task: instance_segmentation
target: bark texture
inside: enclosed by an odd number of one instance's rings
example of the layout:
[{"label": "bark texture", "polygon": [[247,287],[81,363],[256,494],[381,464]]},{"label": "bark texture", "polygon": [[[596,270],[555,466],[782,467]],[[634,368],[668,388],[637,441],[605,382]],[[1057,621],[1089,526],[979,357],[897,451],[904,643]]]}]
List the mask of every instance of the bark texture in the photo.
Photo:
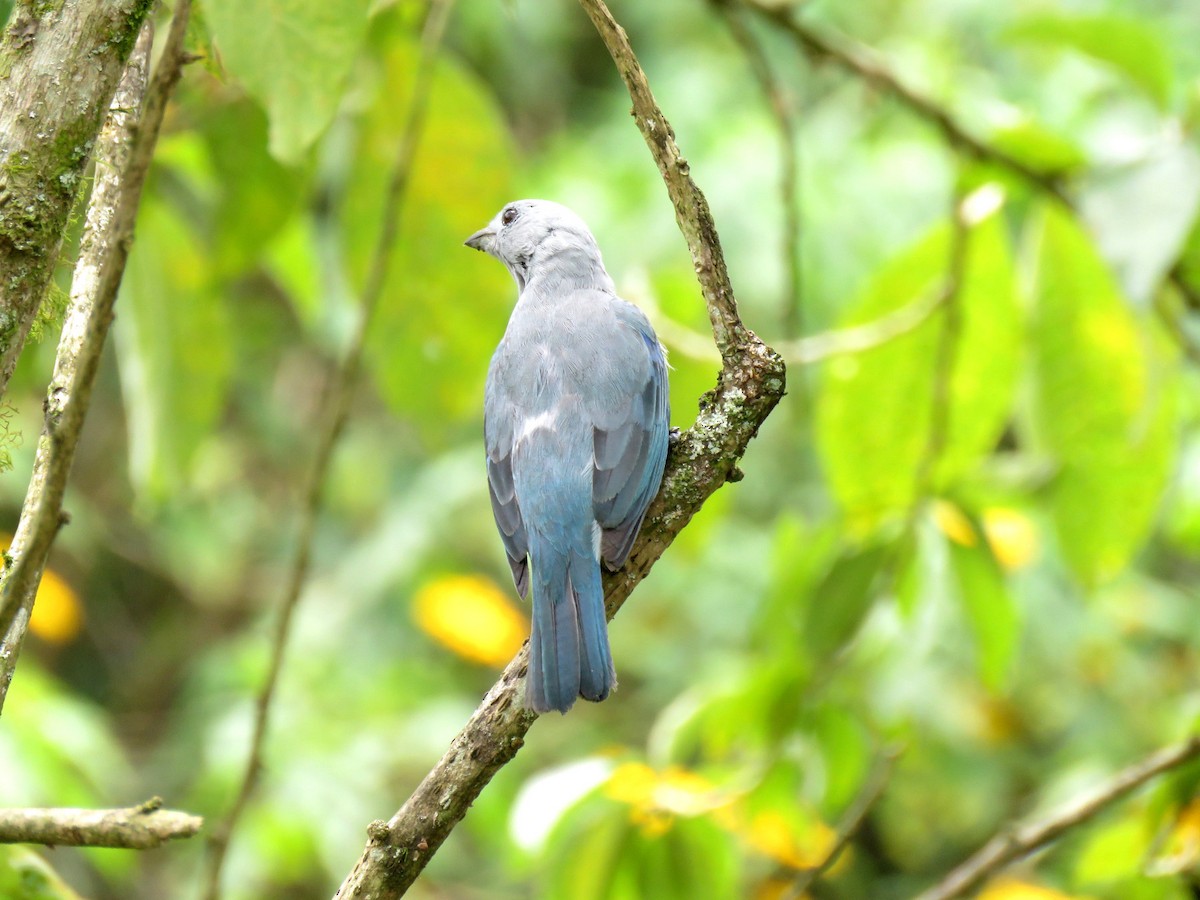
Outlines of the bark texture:
[{"label": "bark texture", "polygon": [[204,824],[201,818],[184,812],[162,809],[162,801],[155,798],[136,807],[101,810],[62,808],[39,809],[35,808],[0,810],[0,843],[33,843],[51,846],[81,846],[129,849],[152,849],[170,840],[194,836]]},{"label": "bark texture", "polygon": [[24,0],[14,6],[0,46],[0,396],[3,395],[53,273],[67,221],[80,188],[99,128],[152,0]]}]

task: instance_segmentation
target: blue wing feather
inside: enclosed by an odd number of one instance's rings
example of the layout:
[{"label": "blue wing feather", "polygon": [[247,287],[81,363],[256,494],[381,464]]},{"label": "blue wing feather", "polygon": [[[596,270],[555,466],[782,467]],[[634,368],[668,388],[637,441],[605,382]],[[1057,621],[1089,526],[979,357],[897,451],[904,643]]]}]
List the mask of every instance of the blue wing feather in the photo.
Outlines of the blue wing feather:
[{"label": "blue wing feather", "polygon": [[487,464],[489,491],[494,517],[498,527],[518,593],[524,598],[528,598],[528,538],[513,487],[511,460],[508,456],[495,460],[489,456]]},{"label": "blue wing feather", "polygon": [[596,427],[594,443],[593,503],[597,520],[602,529],[601,553],[605,566],[614,571],[624,564],[638,533],[647,508],[660,486],[668,443],[669,407],[666,360],[663,350],[639,312],[632,322],[639,333],[649,361],[644,382],[629,399],[620,421],[608,428]]},{"label": "blue wing feather", "polygon": [[485,405],[485,438],[489,492],[493,513],[505,550],[516,588],[523,598],[528,598],[529,586],[528,558],[529,542],[516,494],[512,466],[512,418],[497,413],[497,408],[503,408],[493,395],[503,390],[489,374],[487,401]]},{"label": "blue wing feather", "polygon": [[[534,601],[527,702],[535,711],[567,710],[577,697],[602,700],[617,684],[607,637],[600,563],[614,570],[625,562],[661,480],[667,448],[668,422],[667,367],[664,353],[643,313],[606,291],[579,291],[571,296],[571,312],[560,303],[523,310],[520,304],[537,304],[544,298],[524,295],[489,370],[484,423],[489,491],[493,512],[518,592]],[[595,316],[579,315],[589,304]]]}]

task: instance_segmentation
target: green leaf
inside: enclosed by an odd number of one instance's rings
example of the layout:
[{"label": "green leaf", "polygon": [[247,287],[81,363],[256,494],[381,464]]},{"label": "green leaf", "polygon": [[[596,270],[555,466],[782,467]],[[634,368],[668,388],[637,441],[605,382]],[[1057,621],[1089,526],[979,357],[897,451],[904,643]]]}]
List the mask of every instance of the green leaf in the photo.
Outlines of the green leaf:
[{"label": "green leaf", "polygon": [[1142,19],[1112,14],[1074,15],[1051,13],[1038,13],[1023,18],[1008,31],[1009,39],[1058,45],[1072,49],[1114,68],[1147,93],[1160,108],[1168,107],[1173,86],[1173,67],[1166,45],[1159,33]]},{"label": "green leaf", "polygon": [[121,287],[114,333],[129,436],[129,463],[132,482],[143,494],[160,500],[183,480],[198,444],[212,432],[223,406],[231,372],[229,321],[220,295],[208,283],[209,268],[193,234],[173,209],[148,194],[139,213],[137,240],[130,257]]},{"label": "green leaf", "polygon": [[1077,144],[1034,121],[1026,119],[1017,123],[996,129],[991,136],[992,145],[1021,160],[1036,171],[1053,175],[1067,175],[1084,167],[1088,161],[1086,155]]},{"label": "green leaf", "polygon": [[978,670],[982,682],[994,692],[1004,688],[1011,674],[1019,627],[1017,613],[1003,574],[988,547],[986,538],[977,521],[969,520],[975,539],[972,546],[966,546],[952,539],[948,541],[951,570],[955,578],[959,598],[976,641]]},{"label": "green leaf", "polygon": [[256,263],[265,245],[286,225],[305,197],[306,175],[300,170],[284,166],[267,152],[267,121],[259,108],[247,100],[219,106],[203,123],[203,133],[215,177],[216,197],[213,227],[217,268],[224,277],[236,276]]},{"label": "green leaf", "polygon": [[[808,606],[814,598],[814,585],[830,568],[839,550],[840,531],[831,524],[818,528],[798,516],[785,514],[779,517],[775,530],[771,555],[771,573],[768,593],[755,621],[755,634],[760,646],[772,648],[775,652],[797,653],[798,636],[802,634]],[[804,662],[801,655],[797,655],[795,662]]]},{"label": "green leaf", "polygon": [[663,811],[642,811],[596,793],[576,806],[556,825],[544,856],[547,870],[546,900],[634,900],[645,897],[687,900],[694,897],[733,898],[737,896],[736,840],[705,816],[689,817]]},{"label": "green leaf", "polygon": [[[838,501],[857,524],[868,530],[889,514],[908,509],[914,501],[917,470],[928,443],[938,345],[945,320],[945,310],[937,310],[916,328],[862,353],[836,358],[824,367],[825,379],[816,408],[818,449]],[[1018,363],[1020,327],[1013,267],[1001,217],[993,213],[970,230],[962,283],[955,299],[962,316],[950,382],[948,432],[935,474],[935,489],[942,489],[967,472],[995,444],[1009,412]],[[840,326],[847,327],[877,320],[896,310],[928,298],[941,290],[949,261],[950,228],[941,224],[875,275]]]},{"label": "green leaf", "polygon": [[892,545],[876,541],[861,548],[849,550],[836,560],[820,583],[814,588],[809,602],[803,635],[805,644],[812,655],[818,659],[831,657],[855,634],[868,612],[875,597],[874,586]]},{"label": "green leaf", "polygon": [[821,707],[813,713],[811,726],[804,729],[806,733],[810,733],[820,748],[825,764],[825,789],[822,806],[830,814],[838,813],[850,805],[861,790],[871,768],[871,745],[870,736],[860,716],[832,703]]},{"label": "green leaf", "polygon": [[1147,854],[1153,846],[1154,832],[1143,810],[1136,807],[1114,820],[1105,821],[1087,833],[1087,840],[1075,863],[1074,872],[1076,883],[1082,886],[1098,886],[1120,881],[1145,867]]},{"label": "green leaf", "polygon": [[[513,280],[497,262],[462,246],[465,238],[488,222],[509,197],[512,151],[502,117],[481,83],[445,59],[437,66],[425,125],[409,180],[385,289],[369,334],[367,353],[372,373],[384,398],[395,411],[411,417],[434,433],[445,434],[448,422],[477,418],[489,359],[501,337],[515,297]],[[412,40],[398,34],[390,43],[376,97],[360,126],[354,169],[339,210],[350,283],[361,290],[376,245],[386,189],[400,140],[401,111],[407,103],[418,52]],[[445,191],[446,183],[457,184],[453,193]]]},{"label": "green leaf", "polygon": [[225,66],[265,108],[270,120],[270,150],[283,162],[296,162],[329,123],[337,107],[353,61],[365,35],[370,0],[342,0],[333,4],[322,0],[210,0],[205,5],[209,25]]},{"label": "green leaf", "polygon": [[45,859],[30,848],[18,846],[0,847],[0,896],[8,900],[80,900],[79,895],[60,879]]},{"label": "green leaf", "polygon": [[111,727],[111,722],[100,708],[72,693],[67,687],[45,674],[34,659],[22,660],[19,691],[12,692],[5,709],[6,728],[0,731],[0,759],[5,761],[0,783],[9,802],[43,807],[47,805],[88,806],[104,805],[105,798],[124,791],[132,781],[132,772]]},{"label": "green leaf", "polygon": [[1051,509],[1066,562],[1086,584],[1108,580],[1121,571],[1146,537],[1162,496],[1171,464],[1177,374],[1174,361],[1151,369],[1148,345],[1152,337],[1140,328],[1119,288],[1088,237],[1067,212],[1056,206],[1048,207],[1037,241],[1036,270],[1034,422],[1037,437],[1061,468],[1051,488]]}]

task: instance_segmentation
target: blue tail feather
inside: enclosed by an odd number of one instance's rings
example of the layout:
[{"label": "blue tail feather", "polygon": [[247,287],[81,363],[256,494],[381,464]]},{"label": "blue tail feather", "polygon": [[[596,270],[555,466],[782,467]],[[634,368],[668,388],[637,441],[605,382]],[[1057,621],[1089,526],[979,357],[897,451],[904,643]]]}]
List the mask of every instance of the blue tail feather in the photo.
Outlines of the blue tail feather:
[{"label": "blue tail feather", "polygon": [[590,701],[603,700],[617,683],[608,640],[599,563],[594,559],[589,539],[565,551],[546,542],[535,540],[531,550],[533,574],[533,620],[527,688],[528,706],[538,712],[557,710],[565,713],[580,695]]}]

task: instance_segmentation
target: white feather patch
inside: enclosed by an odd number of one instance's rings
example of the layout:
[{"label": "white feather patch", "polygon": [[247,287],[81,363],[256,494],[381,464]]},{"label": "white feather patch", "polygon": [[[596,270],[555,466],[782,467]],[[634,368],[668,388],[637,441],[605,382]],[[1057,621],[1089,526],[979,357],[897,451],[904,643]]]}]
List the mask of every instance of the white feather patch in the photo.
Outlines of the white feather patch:
[{"label": "white feather patch", "polygon": [[533,416],[526,420],[522,425],[521,431],[517,438],[517,444],[529,437],[534,431],[541,429],[552,431],[554,430],[554,417],[551,412],[547,411]]}]

